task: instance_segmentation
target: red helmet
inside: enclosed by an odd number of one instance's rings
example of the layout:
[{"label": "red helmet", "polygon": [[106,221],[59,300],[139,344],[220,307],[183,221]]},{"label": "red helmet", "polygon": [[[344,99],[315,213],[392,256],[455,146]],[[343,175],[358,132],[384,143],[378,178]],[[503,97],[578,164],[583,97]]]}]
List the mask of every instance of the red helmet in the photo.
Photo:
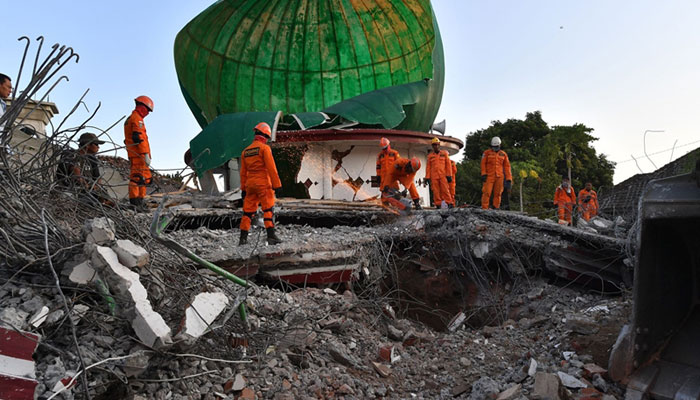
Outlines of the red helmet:
[{"label": "red helmet", "polygon": [[270,125],[264,122],[260,122],[255,126],[254,131],[257,134],[261,134],[269,139],[270,139],[271,135],[271,130]]},{"label": "red helmet", "polygon": [[414,172],[419,170],[421,166],[421,162],[420,161],[417,157],[413,157],[412,159],[411,157],[410,163],[411,167]]},{"label": "red helmet", "polygon": [[135,98],[136,105],[141,104],[145,106],[149,111],[149,112],[153,112],[154,106],[153,101],[148,96],[142,95]]},{"label": "red helmet", "polygon": [[390,145],[390,142],[388,138],[382,137],[380,140],[380,146],[383,148],[385,148]]}]

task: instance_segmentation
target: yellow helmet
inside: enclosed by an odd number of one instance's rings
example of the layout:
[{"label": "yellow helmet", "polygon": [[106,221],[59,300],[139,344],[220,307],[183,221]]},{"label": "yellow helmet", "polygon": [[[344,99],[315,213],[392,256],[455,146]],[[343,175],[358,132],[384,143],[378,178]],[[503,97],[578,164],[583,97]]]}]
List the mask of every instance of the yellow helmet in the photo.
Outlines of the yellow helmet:
[{"label": "yellow helmet", "polygon": [[436,144],[434,143],[440,144],[440,140],[436,137],[433,137],[432,141],[431,139],[431,144]]}]

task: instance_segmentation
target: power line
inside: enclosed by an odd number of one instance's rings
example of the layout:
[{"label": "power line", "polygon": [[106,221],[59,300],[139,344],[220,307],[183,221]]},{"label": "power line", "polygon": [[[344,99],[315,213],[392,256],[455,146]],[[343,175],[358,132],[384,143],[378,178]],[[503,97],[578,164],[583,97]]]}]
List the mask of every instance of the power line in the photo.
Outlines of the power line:
[{"label": "power line", "polygon": [[[684,144],[679,146],[675,146],[667,149],[658,151],[653,153],[650,153],[648,156],[661,154],[676,149],[689,146],[691,145],[700,143],[700,140]],[[632,161],[636,161],[634,156],[631,158],[623,161],[615,162],[616,164],[620,164]],[[639,156],[635,158],[641,158],[641,156]]]}]

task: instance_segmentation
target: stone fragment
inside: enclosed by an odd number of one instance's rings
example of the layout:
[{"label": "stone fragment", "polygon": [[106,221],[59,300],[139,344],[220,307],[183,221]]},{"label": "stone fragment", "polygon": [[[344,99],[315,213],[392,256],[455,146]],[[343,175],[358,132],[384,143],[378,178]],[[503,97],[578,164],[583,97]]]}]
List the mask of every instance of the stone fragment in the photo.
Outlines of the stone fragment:
[{"label": "stone fragment", "polygon": [[123,370],[128,377],[134,377],[139,375],[145,371],[148,367],[151,356],[154,353],[144,350],[139,350],[130,354],[130,358],[127,358],[123,366]]},{"label": "stone fragment", "polygon": [[593,378],[593,379],[592,383],[594,387],[604,393],[608,391],[608,383],[599,374],[595,374]]},{"label": "stone fragment", "polygon": [[500,392],[500,388],[498,382],[491,378],[487,376],[483,376],[472,384],[472,390],[470,396],[471,399],[489,399],[493,398]]},{"label": "stone fragment", "polygon": [[101,218],[90,219],[86,220],[82,230],[86,243],[101,245],[108,244],[115,240],[115,226],[113,221],[105,217],[99,217]]},{"label": "stone fragment", "polygon": [[237,399],[244,400],[255,400],[256,398],[255,393],[252,389],[248,388],[244,388],[241,392],[241,393],[237,398]]},{"label": "stone fragment", "polygon": [[379,358],[384,361],[392,363],[399,361],[401,357],[396,351],[395,347],[392,345],[386,345],[379,348]]},{"label": "stone fragment", "polygon": [[244,389],[246,384],[246,381],[242,374],[237,374],[234,378],[227,381],[224,385],[224,389],[227,394],[233,391],[240,391]]},{"label": "stone fragment", "polygon": [[78,325],[78,324],[82,318],[86,315],[90,308],[89,306],[82,304],[75,304],[72,309],[71,311],[70,318],[73,324],[74,325]]},{"label": "stone fragment", "polygon": [[453,387],[451,392],[454,398],[455,397],[459,396],[462,394],[470,390],[472,386],[468,383],[463,381],[462,382]]},{"label": "stone fragment", "polygon": [[448,326],[448,331],[453,332],[457,329],[463,324],[466,319],[466,314],[465,316],[464,312],[459,312],[461,313],[456,314],[449,323]]},{"label": "stone fragment", "polygon": [[528,372],[527,372],[529,376],[535,376],[535,375],[537,372],[537,368],[538,364],[536,360],[533,357],[532,359],[531,357],[530,362],[528,369]]},{"label": "stone fragment", "polygon": [[335,290],[328,288],[324,288],[323,291],[323,293],[330,295],[337,295],[337,292]]},{"label": "stone fragment", "polygon": [[385,378],[391,375],[391,370],[389,367],[377,362],[372,361],[372,365],[377,372],[380,376]]},{"label": "stone fragment", "polygon": [[607,370],[593,363],[588,363],[583,366],[584,374],[584,376],[590,379],[595,375],[597,374],[604,375],[607,373]]},{"label": "stone fragment", "polygon": [[354,367],[357,363],[352,356],[351,356],[341,348],[338,346],[331,346],[329,349],[329,353],[334,361],[339,363],[348,367]]},{"label": "stone fragment", "polygon": [[561,384],[560,380],[557,375],[549,373],[539,372],[535,375],[535,381],[532,393],[532,399],[553,400],[563,400],[567,398],[567,396],[564,388]]},{"label": "stone fragment", "polygon": [[600,328],[597,323],[589,319],[577,316],[568,316],[566,319],[566,328],[576,333],[583,335],[589,335],[594,334],[598,332]]},{"label": "stone fragment", "polygon": [[488,255],[489,251],[489,242],[481,241],[479,242],[472,242],[470,247],[475,258],[482,259],[483,259]]},{"label": "stone fragment", "polygon": [[574,377],[566,373],[559,371],[557,374],[563,385],[568,388],[577,389],[588,387],[585,383]]},{"label": "stone fragment", "polygon": [[226,307],[229,303],[229,299],[224,293],[216,292],[205,292],[197,295],[192,303],[186,310],[182,329],[176,336],[176,340],[183,340],[188,343],[191,344],[204,334],[207,329]]},{"label": "stone fragment", "polygon": [[387,331],[388,336],[391,340],[398,341],[402,341],[404,335],[402,331],[392,325],[388,325],[387,328],[388,333]]},{"label": "stone fragment", "polygon": [[354,392],[352,388],[348,385],[346,384],[342,384],[336,391],[336,393],[343,394],[354,394]]},{"label": "stone fragment", "polygon": [[129,268],[143,267],[149,262],[149,254],[145,249],[129,240],[117,240],[115,244],[111,248],[115,251],[118,256],[119,262]]},{"label": "stone fragment", "polygon": [[498,394],[498,395],[495,400],[512,400],[518,398],[519,396],[520,398],[522,385],[521,384],[517,384],[512,386],[506,390]]},{"label": "stone fragment", "polygon": [[68,274],[68,279],[72,282],[76,284],[83,285],[88,284],[98,279],[97,273],[88,260],[76,265],[72,268]]}]

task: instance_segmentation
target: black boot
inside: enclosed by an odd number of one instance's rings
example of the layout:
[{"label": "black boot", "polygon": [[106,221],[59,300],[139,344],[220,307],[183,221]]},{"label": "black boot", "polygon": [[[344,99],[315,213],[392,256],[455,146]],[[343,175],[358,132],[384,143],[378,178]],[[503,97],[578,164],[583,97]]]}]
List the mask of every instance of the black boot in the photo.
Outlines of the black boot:
[{"label": "black boot", "polygon": [[422,206],[420,204],[420,199],[418,198],[413,200],[414,205],[414,209],[417,210],[422,210]]},{"label": "black boot", "polygon": [[454,205],[452,204],[448,204],[448,209],[450,209],[454,208]]},{"label": "black boot", "polygon": [[240,232],[239,245],[239,246],[247,244],[248,231],[241,230]]},{"label": "black boot", "polygon": [[273,245],[282,243],[282,240],[276,235],[274,227],[270,228],[267,228],[267,241],[268,245]]},{"label": "black boot", "polygon": [[144,199],[142,198],[130,198],[129,201],[132,206],[133,209],[138,213],[147,212],[148,210],[144,203]]}]

